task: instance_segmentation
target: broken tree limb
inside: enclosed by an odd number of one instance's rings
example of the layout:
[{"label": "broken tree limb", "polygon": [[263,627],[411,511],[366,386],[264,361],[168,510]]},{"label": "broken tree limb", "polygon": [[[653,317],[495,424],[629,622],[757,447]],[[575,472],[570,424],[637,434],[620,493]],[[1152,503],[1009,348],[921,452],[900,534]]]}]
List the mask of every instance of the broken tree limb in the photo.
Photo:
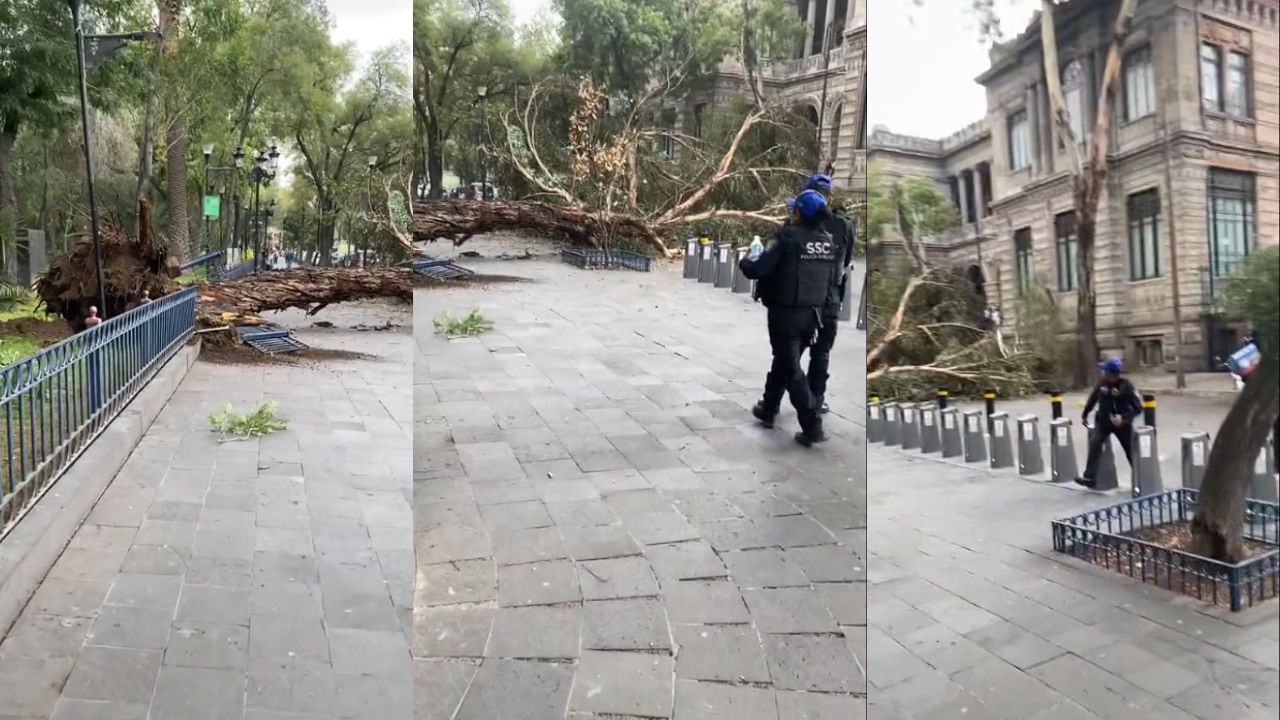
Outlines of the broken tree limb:
[{"label": "broken tree limb", "polygon": [[312,316],[330,304],[357,300],[389,297],[412,302],[413,278],[410,270],[398,268],[298,268],[260,273],[235,280],[202,284],[197,290],[199,319],[202,325],[216,326],[253,323],[256,313],[293,308],[302,309]]},{"label": "broken tree limb", "polygon": [[429,242],[444,239],[459,247],[472,236],[485,233],[520,231],[567,239],[574,243],[599,248],[601,237],[624,237],[640,239],[652,246],[663,258],[674,256],[660,235],[665,226],[653,224],[642,218],[612,213],[605,222],[598,215],[578,209],[530,201],[487,201],[429,200],[414,204],[412,223],[414,242]]}]

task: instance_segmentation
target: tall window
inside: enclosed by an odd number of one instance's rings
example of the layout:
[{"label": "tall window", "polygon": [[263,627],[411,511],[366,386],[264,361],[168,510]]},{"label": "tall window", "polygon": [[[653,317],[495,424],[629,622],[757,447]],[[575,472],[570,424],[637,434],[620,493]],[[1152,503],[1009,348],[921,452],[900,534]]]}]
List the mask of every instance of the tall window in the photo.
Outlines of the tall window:
[{"label": "tall window", "polygon": [[1010,167],[1015,172],[1031,166],[1031,149],[1030,128],[1026,109],[1010,115],[1009,124]]},{"label": "tall window", "polygon": [[1014,235],[1015,249],[1017,287],[1020,294],[1030,289],[1034,284],[1034,270],[1031,228],[1023,228],[1016,231]]},{"label": "tall window", "polygon": [[706,105],[705,103],[700,103],[695,105],[693,114],[694,126],[694,137],[701,138],[703,134],[703,124]]},{"label": "tall window", "polygon": [[1256,233],[1255,194],[1255,179],[1252,174],[1211,168],[1208,183],[1208,206],[1209,238],[1212,268],[1215,277],[1231,276],[1237,272],[1252,249]]},{"label": "tall window", "polygon": [[833,163],[837,160],[839,152],[839,146],[840,134],[843,117],[843,104],[836,107],[833,117],[830,139],[830,144],[829,161]]},{"label": "tall window", "polygon": [[1155,104],[1154,97],[1154,74],[1150,47],[1145,47],[1129,54],[1124,61],[1125,118],[1130,122],[1154,113]]},{"label": "tall window", "polygon": [[1227,54],[1226,91],[1225,96],[1226,110],[1229,114],[1239,117],[1250,117],[1249,77],[1250,55],[1233,51]]},{"label": "tall window", "polygon": [[1221,91],[1221,48],[1208,43],[1202,43],[1200,53],[1200,67],[1202,107],[1206,110],[1219,112],[1223,109]]},{"label": "tall window", "polygon": [[1085,92],[1086,79],[1083,66],[1079,61],[1072,61],[1064,69],[1062,79],[1062,88],[1065,104],[1065,109],[1068,115],[1071,130],[1077,141],[1082,142],[1086,137],[1086,115]]},{"label": "tall window", "polygon": [[1058,214],[1054,220],[1055,230],[1055,253],[1058,291],[1070,291],[1076,288],[1078,277],[1078,238],[1076,232],[1076,219],[1074,211]]},{"label": "tall window", "polygon": [[1129,255],[1131,280],[1142,280],[1160,276],[1158,236],[1158,220],[1160,212],[1160,198],[1157,190],[1153,189],[1130,195],[1127,200]]}]

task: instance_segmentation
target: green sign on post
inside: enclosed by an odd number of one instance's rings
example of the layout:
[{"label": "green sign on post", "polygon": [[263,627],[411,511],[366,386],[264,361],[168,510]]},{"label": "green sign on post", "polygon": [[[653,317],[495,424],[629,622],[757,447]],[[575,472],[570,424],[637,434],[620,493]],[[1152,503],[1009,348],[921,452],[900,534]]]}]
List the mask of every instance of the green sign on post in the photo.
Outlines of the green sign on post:
[{"label": "green sign on post", "polygon": [[220,216],[220,196],[214,195],[205,195],[203,198],[203,215],[207,218],[215,218]]}]

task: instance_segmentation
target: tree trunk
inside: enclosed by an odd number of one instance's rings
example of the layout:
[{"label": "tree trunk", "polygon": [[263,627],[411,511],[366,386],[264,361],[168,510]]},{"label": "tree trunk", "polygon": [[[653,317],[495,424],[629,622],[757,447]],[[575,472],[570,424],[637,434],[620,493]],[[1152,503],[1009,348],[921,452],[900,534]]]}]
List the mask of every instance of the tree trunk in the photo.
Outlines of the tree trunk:
[{"label": "tree trunk", "polygon": [[[187,259],[189,240],[186,165],[186,130],[182,115],[181,103],[178,98],[180,84],[171,78],[166,89],[166,102],[167,216],[168,243],[171,256],[180,263]],[[176,58],[180,16],[182,11],[181,0],[163,0],[161,15],[161,33],[163,37],[163,55],[172,62]]]},{"label": "tree trunk", "polygon": [[664,258],[672,255],[660,237],[666,232],[675,230],[676,225],[661,225],[633,216],[613,214],[604,219],[597,214],[578,209],[527,201],[491,201],[482,203],[450,200],[432,200],[414,205],[412,220],[413,241],[428,242],[445,238],[459,247],[474,235],[513,230],[566,239],[576,244],[599,248],[611,237],[637,238],[649,244]]},{"label": "tree trunk", "polygon": [[[163,36],[156,40],[151,69],[152,87],[146,98],[139,157],[140,167],[135,196],[135,206],[143,200],[150,200],[154,169],[156,100],[155,81],[159,74],[161,58],[164,49]],[[135,235],[140,233],[140,227],[134,226]],[[135,223],[140,223],[142,218],[138,218]]]},{"label": "tree trunk", "polygon": [[322,195],[319,200],[320,213],[317,236],[321,267],[327,268],[332,267],[332,257],[336,236],[336,220],[334,216],[334,200]]},{"label": "tree trunk", "polygon": [[443,182],[443,141],[441,129],[435,119],[429,119],[426,124],[426,134],[425,150],[427,158],[428,181],[430,186],[429,197],[433,199],[442,198],[444,193]]},{"label": "tree trunk", "polygon": [[1077,356],[1073,373],[1073,381],[1076,387],[1084,387],[1093,382],[1100,351],[1097,335],[1096,314],[1096,289],[1094,285],[1094,250],[1096,243],[1096,200],[1091,207],[1086,203],[1079,203],[1076,232],[1078,247],[1078,263],[1076,343]]},{"label": "tree trunk", "polygon": [[329,304],[362,299],[390,297],[412,302],[413,278],[411,270],[400,268],[349,269],[295,268],[248,276],[235,280],[202,285],[198,291],[199,313],[202,324],[213,325],[234,324],[258,313],[299,307],[312,316]]},{"label": "tree trunk", "polygon": [[1254,371],[1220,427],[1213,443],[1200,492],[1196,512],[1191,524],[1193,537],[1192,551],[1197,554],[1230,563],[1243,559],[1242,534],[1246,494],[1253,480],[1253,466],[1268,439],[1280,410],[1280,369],[1275,362],[1265,360]]},{"label": "tree trunk", "polygon": [[17,271],[16,247],[12,247],[12,232],[17,230],[18,212],[16,194],[16,184],[13,177],[11,166],[13,151],[16,142],[18,127],[17,120],[6,116],[5,124],[0,130],[0,232],[4,232],[9,236],[0,238],[0,249],[4,250],[4,267],[0,268],[0,274],[10,277],[16,277]]}]

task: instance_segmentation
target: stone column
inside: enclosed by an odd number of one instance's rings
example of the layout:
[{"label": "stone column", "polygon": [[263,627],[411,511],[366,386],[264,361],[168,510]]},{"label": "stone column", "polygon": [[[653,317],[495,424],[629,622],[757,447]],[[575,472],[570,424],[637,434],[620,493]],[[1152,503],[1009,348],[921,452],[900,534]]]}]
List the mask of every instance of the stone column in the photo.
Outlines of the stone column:
[{"label": "stone column", "polygon": [[967,209],[968,205],[967,198],[968,193],[965,181],[965,174],[968,170],[962,170],[957,173],[959,201],[962,224],[970,222]]},{"label": "stone column", "polygon": [[805,26],[807,31],[805,42],[805,57],[807,58],[815,53],[814,46],[814,29],[816,18],[817,0],[809,0],[807,10],[807,17]]},{"label": "stone column", "polygon": [[1040,164],[1040,152],[1041,142],[1039,130],[1040,124],[1040,112],[1038,100],[1038,82],[1029,87],[1025,95],[1025,104],[1027,115],[1029,141],[1030,145],[1031,167],[1033,177],[1038,175]]},{"label": "stone column", "polygon": [[48,270],[48,261],[45,235],[43,231],[30,229],[27,233],[29,276],[31,280]]},{"label": "stone column", "polygon": [[971,172],[974,179],[975,209],[975,218],[981,231],[981,222],[985,215],[984,211],[985,185],[981,170],[981,165],[975,165]]}]

